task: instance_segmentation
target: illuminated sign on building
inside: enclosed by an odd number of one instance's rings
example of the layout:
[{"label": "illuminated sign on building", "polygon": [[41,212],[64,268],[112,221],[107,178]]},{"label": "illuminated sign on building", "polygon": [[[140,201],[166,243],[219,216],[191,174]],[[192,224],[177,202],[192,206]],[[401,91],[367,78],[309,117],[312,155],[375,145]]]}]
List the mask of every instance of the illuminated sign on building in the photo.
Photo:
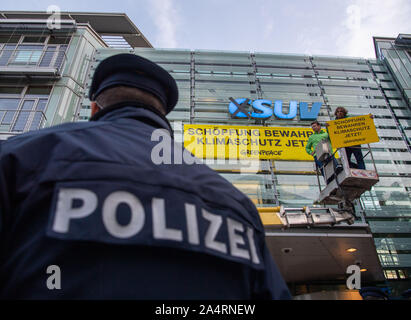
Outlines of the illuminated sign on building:
[{"label": "illuminated sign on building", "polygon": [[[229,111],[233,118],[249,118],[265,120],[273,116],[273,114],[280,119],[291,119],[296,118],[298,106],[299,106],[301,120],[315,120],[319,113],[322,103],[317,101],[313,103],[310,110],[308,106],[308,103],[304,102],[290,101],[289,106],[289,110],[287,114],[283,114],[283,104],[282,100],[274,100],[274,108],[272,108],[273,102],[270,100],[262,99],[254,100],[253,102],[249,99],[241,98],[243,99],[236,99],[230,98]],[[253,111],[248,110],[251,104]]]}]

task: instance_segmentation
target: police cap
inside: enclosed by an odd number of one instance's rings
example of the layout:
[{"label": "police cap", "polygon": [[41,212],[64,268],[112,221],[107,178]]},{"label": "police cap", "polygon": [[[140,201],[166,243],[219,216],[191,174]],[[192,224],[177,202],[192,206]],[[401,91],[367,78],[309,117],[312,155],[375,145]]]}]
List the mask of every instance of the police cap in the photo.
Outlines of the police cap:
[{"label": "police cap", "polygon": [[152,94],[162,102],[166,109],[166,113],[170,112],[176,104],[178,99],[178,89],[174,78],[165,70],[154,62],[134,54],[117,54],[104,59],[97,67],[95,71],[89,92],[89,99],[94,102],[98,95],[106,89],[116,86],[125,86],[134,87],[148,92]]}]

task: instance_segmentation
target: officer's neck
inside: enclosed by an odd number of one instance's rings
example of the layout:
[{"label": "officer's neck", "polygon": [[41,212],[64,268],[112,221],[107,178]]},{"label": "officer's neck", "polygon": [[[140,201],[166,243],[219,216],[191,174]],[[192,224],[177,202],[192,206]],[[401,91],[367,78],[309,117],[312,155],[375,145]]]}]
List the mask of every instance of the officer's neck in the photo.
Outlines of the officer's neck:
[{"label": "officer's neck", "polygon": [[107,114],[115,110],[125,107],[133,107],[145,109],[150,111],[160,117],[165,122],[168,127],[171,134],[171,136],[173,131],[171,125],[168,120],[163,113],[162,113],[154,107],[140,102],[138,101],[132,100],[130,101],[123,101],[119,103],[113,104],[103,108],[94,113],[89,120],[90,121],[96,121],[98,120]]}]

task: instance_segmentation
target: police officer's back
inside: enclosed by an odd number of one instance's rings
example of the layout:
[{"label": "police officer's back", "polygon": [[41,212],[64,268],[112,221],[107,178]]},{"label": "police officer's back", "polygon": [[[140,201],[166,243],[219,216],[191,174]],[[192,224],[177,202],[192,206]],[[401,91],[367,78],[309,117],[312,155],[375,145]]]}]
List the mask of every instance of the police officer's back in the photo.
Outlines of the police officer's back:
[{"label": "police officer's back", "polygon": [[178,92],[174,79],[164,70],[150,61],[134,55],[122,54],[105,59],[96,70],[90,92],[93,114],[90,122],[66,124],[20,135],[12,138],[0,145],[0,232],[1,239],[0,298],[69,299],[210,299],[289,298],[288,290],[264,243],[264,230],[255,207],[249,199],[207,166],[195,162],[192,156],[175,145],[169,123],[164,115],[172,110],[177,101]]}]

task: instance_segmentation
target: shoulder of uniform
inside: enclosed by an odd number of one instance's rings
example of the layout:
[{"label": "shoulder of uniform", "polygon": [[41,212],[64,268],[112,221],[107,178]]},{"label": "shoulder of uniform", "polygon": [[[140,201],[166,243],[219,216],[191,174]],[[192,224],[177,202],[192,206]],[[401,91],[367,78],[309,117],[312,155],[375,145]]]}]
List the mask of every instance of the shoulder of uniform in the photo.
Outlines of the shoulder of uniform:
[{"label": "shoulder of uniform", "polygon": [[[196,176],[197,182],[201,185],[203,190],[209,189],[207,194],[220,195],[220,197],[213,197],[216,201],[227,204],[227,202],[221,200],[226,197],[235,201],[249,212],[258,212],[255,206],[248,196],[219,174],[215,171],[206,165],[200,165],[206,167],[202,170],[207,170],[206,175],[200,174],[198,181]],[[205,181],[202,180],[204,176]]]}]

